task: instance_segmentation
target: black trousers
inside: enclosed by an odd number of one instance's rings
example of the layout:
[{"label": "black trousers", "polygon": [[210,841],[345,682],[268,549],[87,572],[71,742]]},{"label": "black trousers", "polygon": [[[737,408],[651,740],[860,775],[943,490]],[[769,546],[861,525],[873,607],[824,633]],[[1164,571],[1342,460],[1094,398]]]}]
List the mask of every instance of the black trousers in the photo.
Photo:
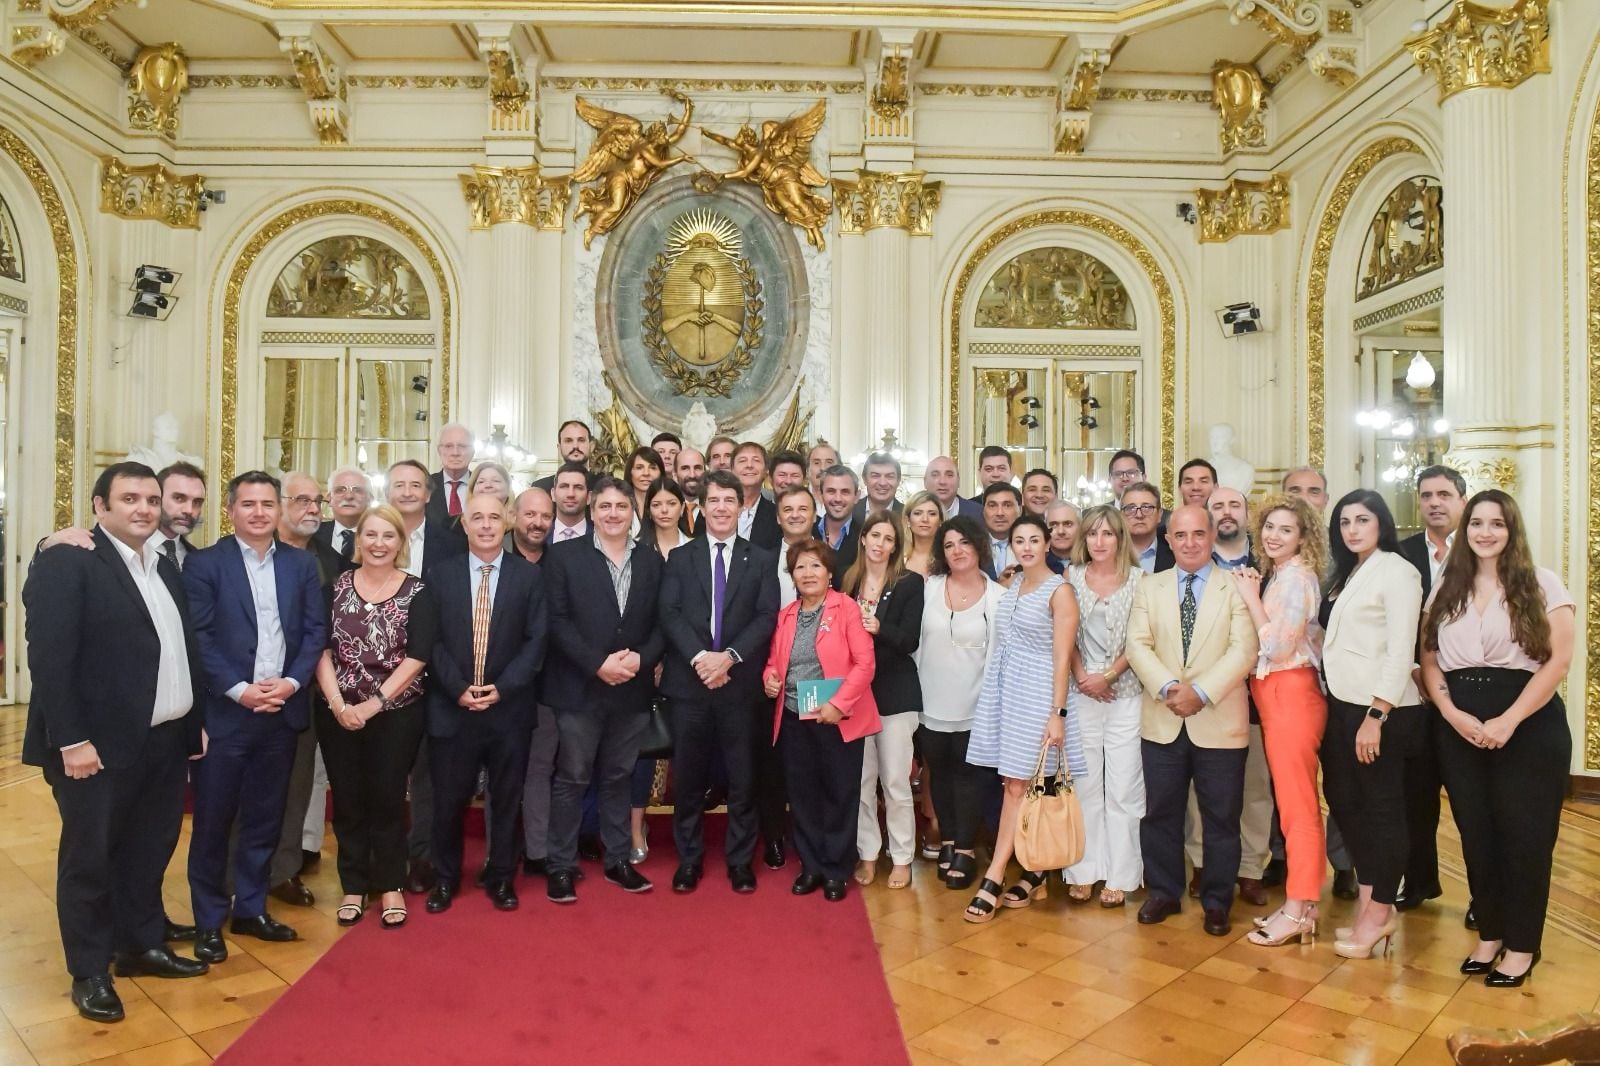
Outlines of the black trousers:
[{"label": "black trousers", "polygon": [[[500,707],[481,712],[465,712],[453,737],[430,736],[426,745],[433,787],[431,853],[440,883],[458,888],[462,879],[464,815],[476,791],[480,768],[488,773],[488,805],[485,812],[489,854],[484,883],[491,885],[514,879],[518,848],[515,812],[524,788],[534,707],[526,708]],[[500,814],[491,819],[486,816],[490,808]]]},{"label": "black trousers", "polygon": [[1404,794],[1409,846],[1404,876],[1407,895],[1435,891],[1439,885],[1437,834],[1441,810],[1441,792],[1442,780],[1437,751],[1440,728],[1450,730],[1433,707],[1425,704],[1412,752],[1405,761],[1404,778]]},{"label": "black trousers", "polygon": [[577,871],[577,845],[581,830],[584,796],[593,780],[597,787],[597,812],[604,849],[604,866],[627,864],[632,842],[630,816],[633,771],[638,760],[640,738],[649,719],[646,707],[620,709],[592,706],[555,711],[559,739],[552,788],[548,837],[548,865],[551,870]]},{"label": "black trousers", "polygon": [[1375,903],[1393,904],[1406,868],[1410,844],[1405,795],[1406,764],[1424,724],[1424,714],[1433,713],[1419,705],[1394,708],[1382,731],[1379,754],[1371,763],[1360,763],[1356,757],[1355,736],[1367,717],[1367,706],[1342,702],[1330,694],[1328,698],[1328,719],[1321,749],[1324,791],[1331,813],[1340,826],[1360,884],[1370,886]]},{"label": "black trousers", "polygon": [[333,825],[338,844],[338,868],[344,894],[371,895],[403,889],[407,871],[406,795],[407,779],[415,761],[424,728],[424,711],[420,700],[406,706],[379,713],[358,730],[345,730],[325,707],[316,708],[317,727],[333,799]]},{"label": "black trousers", "polygon": [[[1518,725],[1509,742],[1501,749],[1487,750],[1472,746],[1444,722],[1438,736],[1438,757],[1461,840],[1480,938],[1503,941],[1507,950],[1531,952],[1540,948],[1550,889],[1552,859],[1570,762],[1572,742],[1563,702],[1558,694]],[[1480,669],[1447,672],[1446,679],[1455,706],[1486,722],[1498,716],[1513,703],[1532,674],[1516,670]]]},{"label": "black trousers", "polygon": [[751,730],[752,746],[752,781],[759,831],[764,842],[769,844],[783,839],[787,831],[788,815],[788,801],[784,765],[776,747],[771,741],[771,705],[766,701],[758,701],[751,706],[754,719]]},{"label": "black trousers", "polygon": [[[226,917],[253,918],[266,913],[266,895],[271,886],[270,866],[280,838],[288,784],[298,734],[276,714],[253,714],[227,733],[211,737],[206,756],[193,765],[194,805],[188,861],[188,876],[196,925],[199,929],[220,929]],[[230,841],[237,818],[237,848],[230,856]]]},{"label": "black trousers", "polygon": [[719,751],[727,777],[728,824],[725,842],[725,859],[729,866],[750,864],[754,854],[757,825],[753,795],[753,740],[751,735],[756,719],[749,700],[722,698],[714,692],[701,699],[673,699],[674,756],[674,801],[673,834],[681,864],[696,865],[704,863],[703,822],[705,795],[711,781],[712,765]]},{"label": "black trousers", "polygon": [[46,781],[51,785],[61,818],[56,899],[67,970],[75,980],[107,974],[113,952],[137,953],[163,945],[164,921],[162,882],[181,830],[187,775],[187,751],[182,720],[152,727],[134,764],[121,769],[104,769],[86,779],[67,778],[58,755],[52,753],[43,770]]},{"label": "black trousers", "polygon": [[[276,849],[271,859],[270,884],[276,886],[298,875],[303,862],[302,843],[304,825],[309,808],[314,779],[315,757],[317,748],[316,719],[313,713],[310,726],[298,734],[289,775],[282,825]],[[313,705],[321,702],[320,693],[312,692]]]},{"label": "black trousers", "polygon": [[1188,795],[1192,784],[1202,821],[1202,876],[1199,899],[1206,910],[1230,910],[1241,856],[1240,824],[1247,748],[1208,748],[1195,745],[1184,725],[1173,742],[1162,744],[1147,739],[1140,741],[1147,798],[1146,812],[1139,826],[1146,887],[1151,895],[1174,901],[1181,900],[1186,886],[1184,842]]},{"label": "black trousers", "polygon": [[857,860],[857,822],[865,744],[864,739],[845,742],[838,727],[784,713],[778,745],[789,785],[796,847],[804,872],[820,875],[828,880],[843,881],[852,874]]},{"label": "black trousers", "polygon": [[408,854],[411,861],[431,860],[432,850],[431,834],[433,822],[434,788],[431,771],[431,761],[428,751],[430,741],[425,732],[425,722],[410,770],[407,788],[410,818],[407,840]]},{"label": "black trousers", "polygon": [[971,731],[941,732],[919,727],[915,735],[916,750],[926,766],[931,779],[932,801],[943,841],[952,841],[957,850],[968,851],[975,847],[978,824],[982,813],[984,779],[996,776],[985,768],[974,767],[965,760]]}]

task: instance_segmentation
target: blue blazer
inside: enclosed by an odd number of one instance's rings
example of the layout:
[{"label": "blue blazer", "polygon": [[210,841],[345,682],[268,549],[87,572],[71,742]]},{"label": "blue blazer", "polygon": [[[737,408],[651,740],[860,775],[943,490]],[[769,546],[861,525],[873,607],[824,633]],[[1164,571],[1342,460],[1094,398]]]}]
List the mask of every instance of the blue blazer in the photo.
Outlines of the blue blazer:
[{"label": "blue blazer", "polygon": [[[189,556],[183,572],[206,688],[205,726],[210,736],[223,736],[239,728],[255,714],[226,695],[235,684],[253,682],[258,634],[254,600],[239,541],[233,535]],[[314,671],[328,640],[329,615],[316,562],[311,553],[277,542],[274,563],[277,604],[285,651],[280,676],[293,679],[301,686],[279,711],[285,724],[298,732],[309,725],[309,700]]]}]

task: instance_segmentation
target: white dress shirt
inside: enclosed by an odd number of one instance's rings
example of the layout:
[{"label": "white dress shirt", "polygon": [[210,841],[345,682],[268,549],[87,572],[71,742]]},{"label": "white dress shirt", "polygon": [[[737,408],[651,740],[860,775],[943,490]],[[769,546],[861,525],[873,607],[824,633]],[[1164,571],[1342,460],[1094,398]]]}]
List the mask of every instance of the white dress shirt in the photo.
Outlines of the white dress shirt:
[{"label": "white dress shirt", "polygon": [[[257,631],[256,654],[252,682],[281,677],[286,663],[286,648],[276,594],[275,569],[276,541],[271,543],[264,555],[259,555],[241,540],[237,540],[250,587],[254,605]],[[237,702],[248,687],[248,683],[240,682],[227,689],[227,696]],[[284,678],[298,691],[299,684],[294,678]]]},{"label": "white dress shirt", "polygon": [[159,576],[157,555],[149,549],[139,554],[109,533],[108,538],[124,561],[147,608],[157,631],[161,649],[151,727],[184,717],[193,707],[194,697],[182,618],[170,591]]},{"label": "white dress shirt", "polygon": [[156,552],[164,555],[166,551],[166,544],[170,541],[174,542],[175,560],[177,567],[181,571],[186,561],[189,550],[180,537],[172,537],[158,529],[145,543],[145,552]]},{"label": "white dress shirt", "polygon": [[748,540],[750,538],[756,513],[760,505],[761,498],[758,494],[757,502],[748,507],[740,510],[737,523],[737,531],[738,535]]},{"label": "white dress shirt", "polygon": [[1439,557],[1439,551],[1436,547],[1431,537],[1424,533],[1424,543],[1426,547],[1430,571],[1430,587],[1437,584],[1455,537],[1455,532],[1453,531],[1446,536],[1444,543],[1443,557]]},{"label": "white dress shirt", "polygon": [[353,547],[356,539],[356,531],[354,526],[346,526],[334,519],[330,539],[330,544],[336,552],[343,554],[343,538],[347,534]]},{"label": "white dress shirt", "polygon": [[[730,536],[723,540],[714,539],[707,531],[706,543],[713,585],[713,598],[711,606],[710,629],[714,634],[718,627],[718,621],[716,617],[717,605],[715,601],[715,581],[717,550],[719,544],[725,546],[722,555],[725,575],[724,590],[726,592],[726,578],[730,576],[736,537]],[[741,661],[737,654],[725,646],[729,634],[724,631],[724,651],[728,651],[736,663]],[[691,659],[691,663],[696,662],[701,657],[710,653],[712,649],[703,649]]]},{"label": "white dress shirt", "polygon": [[589,523],[586,517],[572,526],[565,525],[558,516],[552,525],[549,539],[551,543],[560,543],[568,540],[580,538],[589,532]]},{"label": "white dress shirt", "polygon": [[423,573],[425,546],[425,539],[426,521],[418,524],[416,528],[408,534],[408,562],[406,566],[401,568],[406,573],[413,577],[420,578]]},{"label": "white dress shirt", "polygon": [[483,576],[482,567],[490,567],[489,580],[489,600],[492,605],[497,594],[503,552],[496,554],[492,561],[485,561],[469,551],[466,556],[466,561],[469,567],[470,591],[470,602],[476,604]]},{"label": "white dress shirt", "polygon": [[788,560],[789,544],[785,541],[779,545],[778,556],[778,577],[780,588],[780,609],[795,601],[798,597],[797,590],[788,569]]}]

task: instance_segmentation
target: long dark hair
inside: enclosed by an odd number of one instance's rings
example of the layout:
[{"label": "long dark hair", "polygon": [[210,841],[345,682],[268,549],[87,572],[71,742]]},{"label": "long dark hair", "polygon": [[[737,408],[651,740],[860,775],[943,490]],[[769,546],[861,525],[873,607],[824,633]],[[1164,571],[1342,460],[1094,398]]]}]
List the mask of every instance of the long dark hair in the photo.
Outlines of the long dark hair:
[{"label": "long dark hair", "polygon": [[1370,511],[1378,519],[1379,529],[1377,551],[1399,552],[1399,544],[1396,525],[1388,505],[1378,493],[1369,489],[1356,489],[1343,496],[1332,509],[1328,530],[1328,541],[1333,564],[1333,572],[1328,585],[1328,592],[1336,592],[1342,589],[1359,562],[1355,553],[1346,546],[1340,530],[1340,523],[1343,510],[1350,505],[1358,504]]},{"label": "long dark hair", "polygon": [[986,571],[993,566],[993,554],[989,539],[976,520],[964,515],[958,515],[943,522],[936,531],[933,544],[933,556],[929,571],[934,575],[948,575],[950,571],[945,555],[944,543],[948,533],[955,532],[973,548],[977,556],[978,570]]},{"label": "long dark hair", "polygon": [[1500,508],[1509,538],[1497,562],[1497,573],[1510,619],[1513,639],[1533,661],[1544,663],[1552,655],[1551,634],[1545,598],[1538,579],[1520,510],[1511,496],[1495,488],[1474,494],[1466,504],[1434,593],[1432,604],[1424,618],[1422,632],[1423,648],[1437,651],[1439,625],[1460,617],[1471,601],[1477,570],[1477,556],[1466,542],[1473,513],[1481,504],[1495,504]]}]

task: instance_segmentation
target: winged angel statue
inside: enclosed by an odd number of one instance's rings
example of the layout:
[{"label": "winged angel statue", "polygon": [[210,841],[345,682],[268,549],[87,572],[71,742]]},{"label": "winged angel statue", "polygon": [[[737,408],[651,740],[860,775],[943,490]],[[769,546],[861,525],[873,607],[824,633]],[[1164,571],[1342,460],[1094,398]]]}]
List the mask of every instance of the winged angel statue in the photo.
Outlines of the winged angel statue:
[{"label": "winged angel statue", "polygon": [[732,139],[701,127],[706,136],[735,151],[739,158],[738,168],[719,176],[725,179],[742,179],[761,187],[767,208],[805,232],[812,247],[824,248],[823,228],[831,211],[831,203],[812,192],[807,187],[826,187],[827,181],[809,161],[811,144],[825,119],[825,100],[820,100],[808,110],[786,121],[763,121],[759,135],[748,125],[742,126]]},{"label": "winged angel statue", "polygon": [[599,107],[578,96],[575,106],[579,116],[599,132],[585,161],[570,177],[574,185],[601,179],[596,186],[582,189],[576,218],[590,217],[584,236],[586,250],[594,237],[608,233],[647,189],[664,171],[691,158],[683,154],[672,154],[672,148],[689,129],[694,104],[677,90],[663,89],[664,93],[684,106],[682,117],[675,121],[642,123],[636,118]]}]

